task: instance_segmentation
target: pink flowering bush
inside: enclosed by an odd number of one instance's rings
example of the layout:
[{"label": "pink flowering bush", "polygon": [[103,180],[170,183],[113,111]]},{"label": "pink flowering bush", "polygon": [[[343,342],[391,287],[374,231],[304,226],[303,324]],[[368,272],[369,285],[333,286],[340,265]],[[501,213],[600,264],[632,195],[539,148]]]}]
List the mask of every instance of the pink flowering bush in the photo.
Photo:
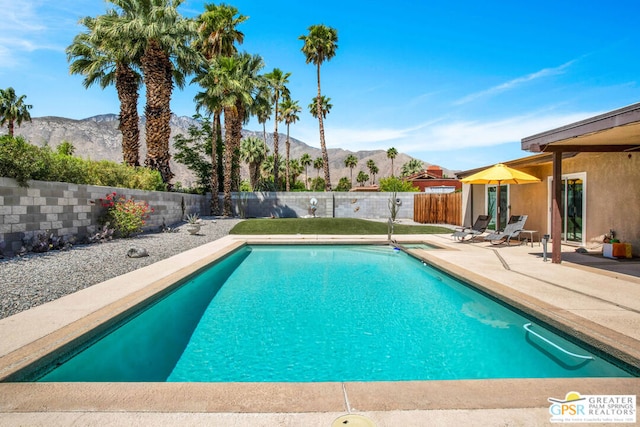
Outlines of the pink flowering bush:
[{"label": "pink flowering bush", "polygon": [[149,206],[148,202],[142,201],[136,201],[132,198],[128,199],[124,196],[119,196],[114,192],[109,194],[103,199],[99,199],[102,207],[106,209],[101,221],[104,225],[108,224],[122,237],[129,237],[134,233],[142,231],[145,221],[154,210]]}]

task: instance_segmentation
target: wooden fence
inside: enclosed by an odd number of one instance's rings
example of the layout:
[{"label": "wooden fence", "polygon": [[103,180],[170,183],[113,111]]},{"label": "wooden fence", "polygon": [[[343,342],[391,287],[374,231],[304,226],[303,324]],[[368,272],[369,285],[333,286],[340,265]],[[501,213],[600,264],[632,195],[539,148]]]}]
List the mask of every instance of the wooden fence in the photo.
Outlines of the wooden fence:
[{"label": "wooden fence", "polygon": [[462,192],[455,192],[446,194],[416,194],[414,197],[414,221],[421,223],[461,225],[462,217]]}]

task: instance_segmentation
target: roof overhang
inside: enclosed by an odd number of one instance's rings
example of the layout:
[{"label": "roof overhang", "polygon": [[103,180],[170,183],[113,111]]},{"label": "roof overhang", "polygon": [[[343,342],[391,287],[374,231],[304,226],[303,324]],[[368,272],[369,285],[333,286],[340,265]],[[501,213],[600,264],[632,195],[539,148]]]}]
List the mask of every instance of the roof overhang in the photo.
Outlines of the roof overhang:
[{"label": "roof overhang", "polygon": [[640,102],[629,106],[555,129],[521,139],[521,148],[526,151],[535,152],[620,152],[640,150]]}]

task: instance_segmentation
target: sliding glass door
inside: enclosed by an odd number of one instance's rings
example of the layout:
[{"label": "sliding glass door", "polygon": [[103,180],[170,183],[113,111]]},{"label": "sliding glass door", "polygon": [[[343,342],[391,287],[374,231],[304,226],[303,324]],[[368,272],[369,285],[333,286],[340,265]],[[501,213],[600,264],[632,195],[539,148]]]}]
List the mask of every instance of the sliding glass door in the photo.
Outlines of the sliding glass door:
[{"label": "sliding glass door", "polygon": [[[491,220],[487,229],[496,230],[500,230],[504,229],[507,223],[508,215],[508,198],[509,196],[508,185],[500,185],[500,200],[498,205],[497,200],[497,185],[487,185],[486,202],[487,210],[487,214],[491,216]],[[500,213],[498,217],[498,206],[500,206]]]},{"label": "sliding glass door", "polygon": [[[564,175],[562,178],[560,208],[562,219],[561,225],[563,229],[561,233],[563,242],[572,242],[584,244],[584,236],[586,197],[586,193],[585,189],[586,183],[586,173],[578,173],[576,174]],[[553,189],[552,179],[549,179],[549,205],[551,208]],[[551,218],[549,218],[549,227],[551,230]]]}]

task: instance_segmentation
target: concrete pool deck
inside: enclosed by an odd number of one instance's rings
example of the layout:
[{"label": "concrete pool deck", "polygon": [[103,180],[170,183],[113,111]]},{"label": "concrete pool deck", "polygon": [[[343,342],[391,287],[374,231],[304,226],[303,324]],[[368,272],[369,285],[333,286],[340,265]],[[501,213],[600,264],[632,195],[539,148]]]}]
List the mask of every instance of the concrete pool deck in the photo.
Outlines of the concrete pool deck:
[{"label": "concrete pool deck", "polygon": [[[144,383],[0,383],[0,424],[5,425],[146,425],[299,426],[330,426],[340,416],[351,413],[366,416],[378,426],[469,425],[543,425],[549,423],[549,397],[563,399],[567,393],[633,395],[640,391],[640,378],[588,378],[584,379],[529,379],[360,383],[268,383],[264,384]],[[597,348],[601,348],[640,368],[640,262],[619,261],[575,253],[575,247],[563,247],[563,264],[542,261],[542,247],[522,245],[494,247],[487,243],[455,243],[449,235],[396,235],[398,242],[427,242],[445,250],[408,249],[413,255],[440,266],[451,274],[473,281],[484,291],[499,297],[564,331],[570,332]],[[219,240],[0,321],[0,378],[11,378],[12,373],[117,315],[125,314],[140,302],[184,276],[247,242],[291,242],[292,236],[228,236]],[[310,236],[294,236],[295,243],[384,243],[387,236]]]}]

